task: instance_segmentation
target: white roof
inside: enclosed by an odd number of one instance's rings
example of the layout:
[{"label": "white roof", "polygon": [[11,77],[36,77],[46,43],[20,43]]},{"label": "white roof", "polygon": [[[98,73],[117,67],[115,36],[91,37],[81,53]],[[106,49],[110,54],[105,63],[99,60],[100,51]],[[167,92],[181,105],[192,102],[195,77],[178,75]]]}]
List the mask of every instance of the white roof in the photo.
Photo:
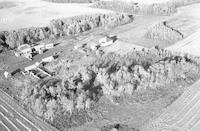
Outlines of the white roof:
[{"label": "white roof", "polygon": [[25,50],[30,48],[30,45],[26,44],[22,44],[24,45],[20,45],[18,48],[18,50]]},{"label": "white roof", "polygon": [[25,71],[28,71],[36,68],[38,67],[34,64],[35,65],[32,65],[25,67]]}]

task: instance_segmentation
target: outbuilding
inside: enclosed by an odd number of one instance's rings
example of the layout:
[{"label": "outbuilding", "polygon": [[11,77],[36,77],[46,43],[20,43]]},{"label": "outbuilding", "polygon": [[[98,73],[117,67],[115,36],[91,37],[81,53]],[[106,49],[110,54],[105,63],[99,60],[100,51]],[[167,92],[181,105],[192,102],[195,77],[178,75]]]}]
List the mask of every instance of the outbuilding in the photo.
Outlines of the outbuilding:
[{"label": "outbuilding", "polygon": [[47,43],[49,44],[45,44],[45,49],[50,49],[54,47],[54,43]]},{"label": "outbuilding", "polygon": [[37,68],[38,67],[34,64],[35,65],[31,65],[24,68],[25,71],[30,72],[28,71],[33,70]]},{"label": "outbuilding", "polygon": [[44,44],[40,44],[36,46],[34,46],[35,51],[36,51],[40,54],[42,54],[45,49],[45,45]]},{"label": "outbuilding", "polygon": [[102,47],[108,46],[113,44],[114,40],[109,37],[106,36],[106,37],[100,39],[99,42],[100,43]]},{"label": "outbuilding", "polygon": [[54,57],[52,56],[48,56],[50,57],[43,58],[42,61],[43,62],[50,62],[54,60]]}]

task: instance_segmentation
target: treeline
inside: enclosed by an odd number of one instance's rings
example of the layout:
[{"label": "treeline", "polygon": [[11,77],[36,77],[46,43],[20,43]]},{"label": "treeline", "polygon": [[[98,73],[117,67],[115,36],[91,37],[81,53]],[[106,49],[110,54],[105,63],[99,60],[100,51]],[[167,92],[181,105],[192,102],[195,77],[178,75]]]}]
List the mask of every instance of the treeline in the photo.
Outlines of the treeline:
[{"label": "treeline", "polygon": [[85,32],[98,27],[114,27],[132,22],[133,20],[133,16],[131,15],[116,13],[109,13],[107,14],[100,14],[86,15],[78,16],[67,18],[53,20],[51,21],[49,26],[43,27],[35,27],[27,28],[11,31],[7,31],[1,32],[0,42],[3,43],[2,46],[8,45],[11,49],[18,47],[19,45],[26,44],[35,44],[35,43],[44,39],[53,39],[59,37],[74,35],[80,33]]},{"label": "treeline", "polygon": [[100,0],[43,0],[45,1],[57,3],[92,3]]},{"label": "treeline", "polygon": [[198,0],[197,1],[193,0],[179,0],[171,1],[163,3],[144,4],[142,4],[134,2],[125,2],[121,0],[114,0],[110,1],[101,1],[97,2],[92,6],[96,8],[108,9],[120,12],[132,13],[133,14],[150,15],[169,15],[177,11],[177,7],[178,7],[194,3],[199,3],[200,1]]},{"label": "treeline", "polygon": [[[148,50],[134,51],[123,56],[113,53],[107,54],[98,57],[92,62],[87,65],[81,67],[76,70],[64,63],[58,67],[54,66],[56,71],[57,71],[59,79],[53,79],[37,82],[37,84],[26,84],[21,91],[21,99],[29,111],[48,121],[60,130],[65,130],[77,126],[79,126],[92,119],[87,113],[104,94],[106,96],[115,103],[115,98],[124,95],[132,96],[138,94],[140,94],[135,99],[139,102],[152,102],[155,100],[161,99],[167,95],[171,95],[174,97],[167,101],[171,102],[180,95],[176,90],[181,84],[182,87],[186,83],[190,84],[199,78],[200,66],[197,59],[186,55],[182,56],[163,50],[156,48]],[[151,94],[144,97],[142,96],[143,92]],[[167,94],[170,92],[176,92],[175,94]],[[184,91],[184,87],[182,89],[178,89]],[[79,117],[82,119],[77,119]],[[61,69],[57,70],[57,68]]]},{"label": "treeline", "polygon": [[168,26],[166,22],[163,22],[159,23],[150,27],[149,28],[145,34],[145,37],[149,39],[151,39],[157,41],[164,41],[168,43],[173,43],[184,38],[184,35],[180,32],[179,31],[172,28],[173,27]]}]

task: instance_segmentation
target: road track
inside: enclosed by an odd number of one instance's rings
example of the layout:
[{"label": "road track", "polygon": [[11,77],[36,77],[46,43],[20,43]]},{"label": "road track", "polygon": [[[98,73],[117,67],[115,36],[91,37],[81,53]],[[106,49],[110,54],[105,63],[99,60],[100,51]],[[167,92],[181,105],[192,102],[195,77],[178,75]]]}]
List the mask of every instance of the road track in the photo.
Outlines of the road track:
[{"label": "road track", "polygon": [[0,131],[58,131],[57,129],[46,123],[40,119],[35,117],[34,117],[23,109],[18,105],[16,104],[15,100],[1,90],[0,91]]}]

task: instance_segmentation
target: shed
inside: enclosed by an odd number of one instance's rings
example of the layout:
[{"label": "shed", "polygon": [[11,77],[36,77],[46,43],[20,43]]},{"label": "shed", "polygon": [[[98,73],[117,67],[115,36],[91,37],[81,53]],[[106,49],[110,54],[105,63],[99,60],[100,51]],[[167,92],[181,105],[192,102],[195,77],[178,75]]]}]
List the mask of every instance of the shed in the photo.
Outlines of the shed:
[{"label": "shed", "polygon": [[25,71],[28,71],[33,70],[37,68],[38,67],[34,64],[35,65],[31,65],[24,68]]},{"label": "shed", "polygon": [[6,72],[5,70],[4,75],[6,79],[11,76],[9,72],[7,70]]},{"label": "shed", "polygon": [[49,44],[45,44],[45,49],[50,49],[54,47],[54,44],[52,43],[47,43]]},{"label": "shed", "polygon": [[106,47],[104,46],[108,46],[112,44],[113,44],[114,40],[109,37],[103,37],[105,38],[101,38],[99,41],[99,43],[102,45],[100,46]]},{"label": "shed", "polygon": [[52,56],[48,56],[50,57],[43,58],[42,61],[43,62],[50,62],[54,60],[54,57]]}]

